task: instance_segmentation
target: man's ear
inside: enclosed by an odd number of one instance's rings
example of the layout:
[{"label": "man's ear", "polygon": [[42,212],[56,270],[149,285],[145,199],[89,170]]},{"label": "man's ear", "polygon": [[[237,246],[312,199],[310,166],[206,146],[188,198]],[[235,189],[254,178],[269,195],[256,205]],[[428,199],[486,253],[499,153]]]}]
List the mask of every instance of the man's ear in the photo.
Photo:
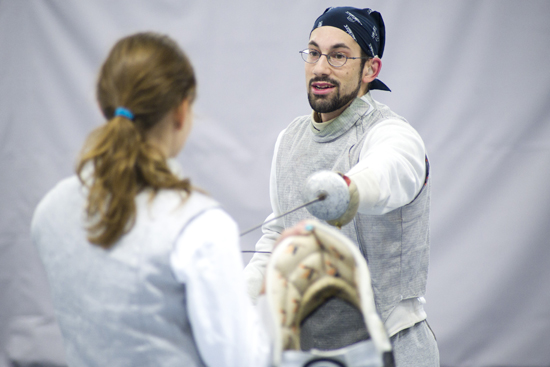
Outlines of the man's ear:
[{"label": "man's ear", "polygon": [[191,103],[189,99],[187,98],[182,101],[179,106],[177,106],[174,112],[174,123],[177,130],[178,130],[182,129],[184,125],[187,121],[185,121],[189,118],[190,114]]},{"label": "man's ear", "polygon": [[381,59],[377,57],[375,57],[371,59],[366,62],[363,72],[363,77],[362,79],[363,83],[367,84],[371,82],[375,79],[376,79],[379,74],[381,70],[382,64]]}]

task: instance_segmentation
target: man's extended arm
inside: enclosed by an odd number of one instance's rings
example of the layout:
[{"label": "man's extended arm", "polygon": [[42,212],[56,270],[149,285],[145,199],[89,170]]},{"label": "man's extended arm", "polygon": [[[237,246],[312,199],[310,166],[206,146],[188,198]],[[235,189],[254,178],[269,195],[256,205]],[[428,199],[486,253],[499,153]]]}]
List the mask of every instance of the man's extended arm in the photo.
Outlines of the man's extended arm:
[{"label": "man's extended arm", "polygon": [[424,144],[419,134],[406,122],[391,119],[382,122],[370,131],[364,142],[359,161],[346,175],[356,183],[359,192],[360,202],[358,212],[364,214],[381,215],[408,204],[413,201],[420,191],[425,181],[426,169],[425,159],[426,155]]}]

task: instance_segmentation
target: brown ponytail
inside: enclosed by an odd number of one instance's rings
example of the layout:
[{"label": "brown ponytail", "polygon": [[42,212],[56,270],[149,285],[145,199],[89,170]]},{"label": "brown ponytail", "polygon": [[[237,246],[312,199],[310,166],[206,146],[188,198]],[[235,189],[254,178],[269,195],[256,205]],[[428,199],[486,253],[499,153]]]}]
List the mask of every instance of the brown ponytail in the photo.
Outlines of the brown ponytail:
[{"label": "brown ponytail", "polygon": [[[112,49],[100,72],[97,88],[97,97],[101,108],[108,122],[92,132],[86,142],[77,167],[77,173],[83,183],[89,187],[88,202],[86,210],[90,225],[88,229],[88,241],[107,249],[134,226],[136,215],[135,195],[148,187],[154,195],[159,189],[176,189],[188,194],[193,190],[189,180],[177,177],[169,169],[166,158],[158,148],[146,142],[145,133],[186,99],[194,101],[196,82],[192,67],[186,56],[172,40],[165,36],[152,33],[140,33],[120,40]],[[133,120],[120,116],[114,116],[115,109],[122,106],[130,110],[134,116]],[[92,177],[86,177],[86,171],[91,165]]]}]

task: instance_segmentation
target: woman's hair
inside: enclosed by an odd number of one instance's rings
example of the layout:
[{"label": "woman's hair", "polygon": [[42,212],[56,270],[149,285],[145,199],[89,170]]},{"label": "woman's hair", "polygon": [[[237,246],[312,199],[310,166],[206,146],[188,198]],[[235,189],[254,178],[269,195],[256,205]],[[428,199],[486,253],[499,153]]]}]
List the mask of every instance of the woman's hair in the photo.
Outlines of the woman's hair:
[{"label": "woman's hair", "polygon": [[[97,84],[97,98],[103,114],[108,121],[90,134],[84,146],[77,168],[77,173],[81,181],[89,187],[88,201],[86,212],[91,224],[88,228],[88,241],[107,249],[134,226],[136,215],[135,196],[143,190],[150,187],[154,196],[160,189],[177,189],[189,194],[192,189],[189,179],[180,179],[170,171],[166,158],[160,150],[146,141],[145,133],[185,100],[193,101],[195,97],[196,81],[193,69],[187,57],[174,41],[166,36],[153,33],[139,33],[122,39],[115,44],[101,68]],[[133,118],[115,116],[115,110],[121,106],[133,113]],[[91,178],[86,177],[89,165],[93,168]]]}]

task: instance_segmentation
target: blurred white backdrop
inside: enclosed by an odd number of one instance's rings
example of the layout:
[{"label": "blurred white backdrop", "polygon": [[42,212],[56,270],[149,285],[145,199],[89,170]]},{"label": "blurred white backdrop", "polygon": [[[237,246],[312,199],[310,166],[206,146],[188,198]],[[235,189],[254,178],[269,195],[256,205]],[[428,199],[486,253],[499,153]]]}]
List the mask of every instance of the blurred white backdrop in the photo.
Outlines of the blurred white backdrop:
[{"label": "blurred white backdrop", "polygon": [[[550,195],[550,75],[548,71],[550,28],[550,2],[542,0],[420,1],[339,1],[313,0],[265,2],[246,0],[223,1],[171,0],[99,0],[83,2],[59,0],[0,1],[0,367],[37,362],[52,366],[63,363],[61,340],[54,320],[47,282],[29,235],[30,218],[38,201],[57,181],[73,173],[76,156],[88,132],[103,122],[94,98],[96,72],[113,43],[121,37],[139,31],[152,30],[166,33],[178,41],[191,58],[198,77],[199,93],[195,108],[195,128],[184,151],[178,158],[193,182],[210,192],[234,217],[243,230],[262,221],[269,213],[268,181],[272,150],[278,133],[296,116],[311,113],[306,96],[303,63],[297,52],[305,47],[314,21],[329,5],[370,7],[381,12],[386,24],[387,38],[381,78],[394,92],[373,91],[373,96],[409,120],[425,141],[432,163],[431,264],[428,283],[427,308],[430,323],[437,335],[443,366],[549,366],[550,354],[547,338],[550,333]],[[259,231],[243,236],[242,249],[251,250],[260,235]]]}]

